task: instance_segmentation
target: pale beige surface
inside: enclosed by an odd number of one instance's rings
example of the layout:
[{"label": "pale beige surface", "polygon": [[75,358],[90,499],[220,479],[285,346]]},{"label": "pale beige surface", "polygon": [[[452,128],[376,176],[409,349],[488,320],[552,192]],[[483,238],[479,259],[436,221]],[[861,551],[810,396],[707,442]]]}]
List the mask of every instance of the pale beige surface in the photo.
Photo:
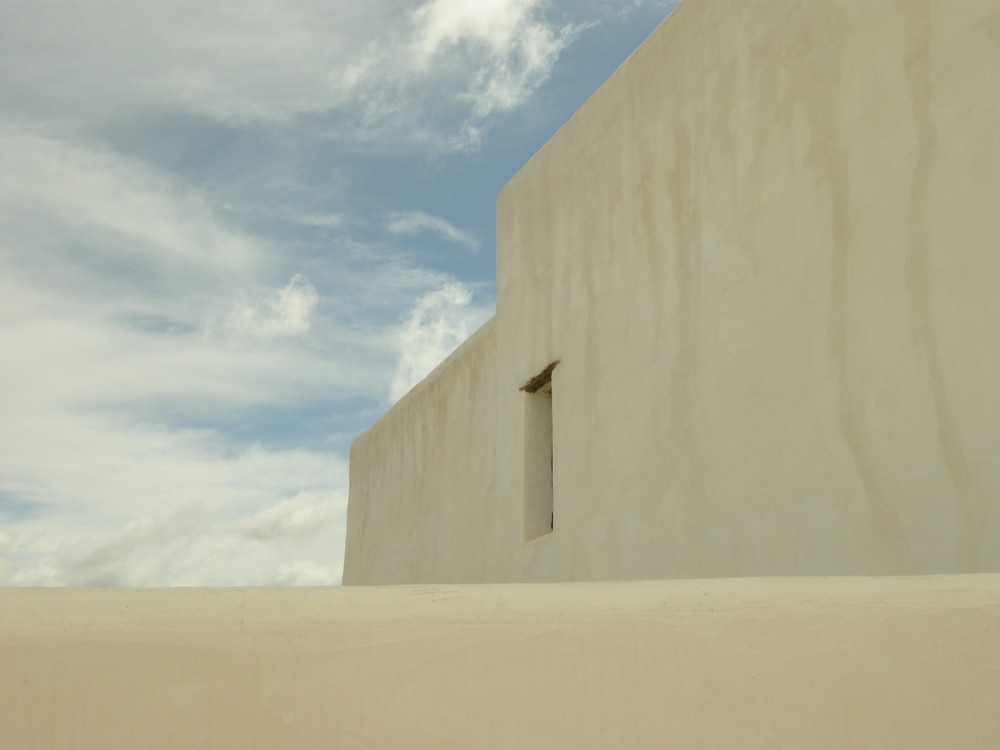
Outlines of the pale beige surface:
[{"label": "pale beige surface", "polygon": [[[364,437],[352,456],[352,492],[345,581],[359,583],[447,580],[581,580],[785,575],[987,572],[1000,570],[1000,246],[1000,3],[995,0],[687,0],[507,186],[498,201],[498,311],[492,325],[494,365],[471,400],[462,384],[455,399],[447,371]],[[526,544],[523,537],[524,398],[518,387],[554,359],[562,360],[553,377],[555,531]],[[398,442],[423,455],[445,454],[454,458],[397,473]]]},{"label": "pale beige surface", "polygon": [[542,585],[371,587],[336,589],[160,590],[0,590],[0,747],[16,750],[133,750],[393,748],[644,748],[945,749],[1000,748],[1000,575],[905,579],[777,579]]},{"label": "pale beige surface", "polygon": [[[494,448],[496,416],[494,398],[483,397],[496,392],[496,341],[491,320],[467,341],[455,353],[352,444],[350,464],[351,495],[347,520],[356,540],[345,554],[343,578],[348,583],[373,570],[406,570],[407,576],[394,582],[429,580],[444,582],[464,580],[497,581],[496,569],[503,565],[499,557],[510,546],[501,526],[519,521],[496,505]],[[465,560],[463,571],[455,570],[454,559]]]}]

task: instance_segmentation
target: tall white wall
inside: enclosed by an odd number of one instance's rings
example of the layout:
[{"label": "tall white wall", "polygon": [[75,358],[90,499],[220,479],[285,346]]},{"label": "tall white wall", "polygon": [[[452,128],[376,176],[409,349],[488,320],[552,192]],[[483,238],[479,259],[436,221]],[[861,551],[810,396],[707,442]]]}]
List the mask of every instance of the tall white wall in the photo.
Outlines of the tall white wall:
[{"label": "tall white wall", "polygon": [[[452,403],[450,375],[435,380],[436,405],[405,403],[363,437],[351,458],[373,468],[353,476],[347,559],[373,544],[406,552],[347,568],[346,583],[434,580],[572,580],[779,575],[938,573],[1000,570],[1000,254],[1000,6],[993,0],[811,0],[687,0],[505,188],[498,201],[498,299],[493,366],[474,395],[457,384],[457,403],[470,403],[476,414],[437,416],[439,405]],[[525,394],[517,388],[553,360],[561,360],[553,374],[554,532],[524,542]],[[415,430],[439,429],[426,462],[393,469]],[[482,484],[455,496],[438,488],[464,486],[476,476]],[[390,504],[406,518],[380,523]],[[476,427],[439,431],[456,421]],[[434,452],[451,456],[444,469]]]}]

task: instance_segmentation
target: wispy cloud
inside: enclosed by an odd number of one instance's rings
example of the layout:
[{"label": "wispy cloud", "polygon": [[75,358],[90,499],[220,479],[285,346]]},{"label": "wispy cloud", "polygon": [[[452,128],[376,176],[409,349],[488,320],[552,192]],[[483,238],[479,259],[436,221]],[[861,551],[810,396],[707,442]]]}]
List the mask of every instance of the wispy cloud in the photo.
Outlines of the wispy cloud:
[{"label": "wispy cloud", "polygon": [[344,71],[340,81],[345,99],[362,112],[351,135],[360,140],[385,139],[401,146],[406,144],[443,151],[477,150],[494,117],[520,106],[545,81],[562,51],[586,24],[561,23],[546,17],[547,2],[540,0],[430,0],[412,9],[403,25],[390,24],[385,35]]},{"label": "wispy cloud", "polygon": [[482,324],[488,319],[492,309],[472,305],[472,293],[464,284],[451,282],[420,297],[407,316],[405,321],[395,329],[392,337],[398,352],[398,362],[389,393],[390,400],[394,402],[404,395]]},{"label": "wispy cloud", "polygon": [[151,3],[128,0],[92,0],[84,4],[70,0],[9,0],[0,12],[0,47],[3,57],[18,64],[0,66],[0,82],[20,109],[50,115],[57,106],[72,106],[76,116],[117,116],[133,112],[136,106],[178,109],[235,124],[286,121],[301,114],[326,110],[341,103],[337,81],[370,38],[392,18],[398,4],[390,0],[367,0],[363,3],[328,0],[257,0],[238,4],[181,0]]},{"label": "wispy cloud", "polygon": [[[297,582],[298,570],[314,583],[320,570],[327,571],[329,584],[337,582],[347,465],[331,450],[268,446],[221,426],[249,420],[260,409],[293,408],[302,403],[331,405],[331,394],[344,399],[378,394],[371,376],[377,343],[345,345],[332,331],[310,337],[320,299],[317,289],[301,274],[282,285],[272,283],[277,265],[272,244],[231,225],[209,195],[134,159],[104,149],[8,127],[0,133],[0,246],[0,338],[4,347],[4,367],[0,369],[0,514],[5,520],[0,585],[145,585]],[[322,498],[331,511],[314,519],[327,538],[303,541],[293,522],[279,523],[282,512],[307,497]],[[265,543],[249,520],[271,509],[275,530]],[[205,336],[216,325],[225,336]]]},{"label": "wispy cloud", "polygon": [[479,120],[494,112],[505,112],[522,103],[549,73],[556,58],[575,33],[574,26],[556,27],[542,18],[543,3],[538,0],[483,0],[473,3],[462,0],[432,0],[413,12],[411,51],[418,70],[425,70],[432,64],[446,65],[462,57],[473,63],[475,72],[468,87],[461,96],[472,104],[472,120]]},{"label": "wispy cloud", "polygon": [[[346,495],[346,465],[334,455],[301,449],[281,450],[252,444],[242,448],[214,430],[183,429],[126,415],[51,407],[24,420],[15,414],[15,425],[4,430],[0,448],[5,471],[0,493],[35,500],[28,513],[7,518],[6,564],[0,567],[0,585],[217,585],[278,583],[280,565],[296,560],[338,569]],[[312,526],[302,526],[306,515]]]},{"label": "wispy cloud", "polygon": [[266,508],[242,522],[241,531],[249,537],[264,540],[288,536],[303,537],[314,535],[317,529],[342,512],[344,508],[327,494],[315,492],[302,492],[278,504]]},{"label": "wispy cloud", "polygon": [[[0,548],[0,583],[6,585],[112,586],[215,585],[336,585],[340,580],[342,565],[335,540],[343,536],[343,517],[346,510],[346,492],[316,494],[314,502],[323,506],[323,514],[315,513],[308,527],[277,528],[264,537],[246,528],[246,521],[232,518],[234,509],[191,505],[133,518],[118,530],[105,535],[86,534],[86,526],[53,520],[51,514],[45,528],[36,523],[20,524],[17,533],[8,535],[5,550]],[[32,555],[20,554],[30,548]]]},{"label": "wispy cloud", "polygon": [[209,3],[186,0],[142,4],[127,0],[95,0],[85,5],[67,0],[11,0],[0,12],[0,84],[13,106],[36,117],[51,117],[60,107],[79,120],[103,121],[141,109],[182,111],[239,127],[260,123],[282,124],[306,116],[324,115],[322,127],[335,137],[446,150],[476,148],[492,114],[507,112],[523,102],[549,74],[556,59],[581,27],[548,19],[544,0],[431,0],[422,3],[393,0],[259,0],[253,3]]},{"label": "wispy cloud", "polygon": [[303,333],[310,329],[311,321],[319,296],[316,290],[303,275],[296,275],[287,285],[269,295],[259,303],[252,302],[243,293],[224,323],[225,330],[235,335],[267,340],[282,336],[288,336]]},{"label": "wispy cloud", "polygon": [[[251,271],[264,260],[264,250],[259,241],[221,221],[204,194],[140,161],[119,154],[107,148],[94,147],[8,125],[0,129],[0,159],[5,167],[0,173],[0,215],[4,220],[7,242],[14,241],[13,230],[20,228],[18,236],[51,253],[84,243],[100,244],[100,251],[108,264],[127,264],[135,258],[166,275],[182,272],[237,275]],[[83,270],[79,249],[62,259]]]},{"label": "wispy cloud", "polygon": [[434,233],[458,244],[462,244],[473,250],[479,249],[479,241],[470,234],[459,229],[443,218],[431,215],[423,211],[416,210],[390,214],[385,225],[389,232],[400,235],[414,235],[426,232]]}]

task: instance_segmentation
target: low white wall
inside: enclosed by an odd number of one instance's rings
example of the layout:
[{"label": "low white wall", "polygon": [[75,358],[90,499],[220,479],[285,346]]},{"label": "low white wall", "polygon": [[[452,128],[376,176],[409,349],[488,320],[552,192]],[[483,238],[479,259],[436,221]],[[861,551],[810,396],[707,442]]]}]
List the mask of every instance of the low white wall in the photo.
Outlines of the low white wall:
[{"label": "low white wall", "polygon": [[514,526],[521,518],[510,509],[495,502],[495,440],[496,342],[494,324],[492,319],[352,444],[350,460],[350,494],[343,580],[345,584],[436,582],[463,580],[500,581],[512,563],[509,551],[516,543]]},{"label": "low white wall", "polygon": [[917,578],[766,579],[533,585],[364,587],[336,589],[0,590],[0,747],[16,750],[141,750],[367,748],[769,748],[902,748],[1000,748],[1000,575]]}]

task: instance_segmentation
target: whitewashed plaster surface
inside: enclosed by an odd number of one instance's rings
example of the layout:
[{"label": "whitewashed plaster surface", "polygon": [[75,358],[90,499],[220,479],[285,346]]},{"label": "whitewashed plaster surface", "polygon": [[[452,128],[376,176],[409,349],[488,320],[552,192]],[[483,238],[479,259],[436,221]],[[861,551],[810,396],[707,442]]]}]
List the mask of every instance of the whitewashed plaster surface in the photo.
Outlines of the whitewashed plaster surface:
[{"label": "whitewashed plaster surface", "polygon": [[[956,573],[1000,570],[1000,55],[1000,4],[992,0],[818,0],[814,2],[687,0],[502,191],[498,203],[498,312],[489,325],[359,439],[353,449],[345,583],[537,581],[792,575]],[[554,530],[526,543],[523,524],[526,380],[557,359],[552,381]]]},{"label": "whitewashed plaster surface", "polygon": [[186,589],[158,590],[0,589],[0,747],[16,750],[154,750],[416,748],[677,749],[872,748],[975,750],[1000,747],[1000,653],[1000,576],[981,575],[914,578],[768,579],[531,585],[432,585],[311,589]]}]

